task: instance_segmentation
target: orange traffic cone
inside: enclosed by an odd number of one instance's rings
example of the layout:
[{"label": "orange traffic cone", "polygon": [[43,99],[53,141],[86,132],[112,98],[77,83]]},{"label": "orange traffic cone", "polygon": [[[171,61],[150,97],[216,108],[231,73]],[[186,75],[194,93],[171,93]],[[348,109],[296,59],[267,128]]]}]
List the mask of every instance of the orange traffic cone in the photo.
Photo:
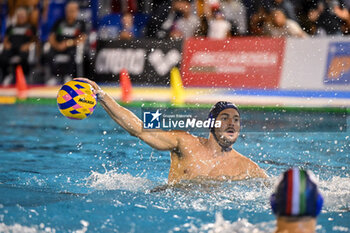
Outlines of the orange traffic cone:
[{"label": "orange traffic cone", "polygon": [[120,83],[122,90],[122,102],[127,103],[131,102],[132,86],[129,75],[126,69],[122,69],[120,75]]},{"label": "orange traffic cone", "polygon": [[23,70],[21,66],[22,65],[17,65],[16,70],[16,83],[17,95],[18,99],[26,99],[28,92],[27,94],[28,89],[24,73],[23,74]]}]

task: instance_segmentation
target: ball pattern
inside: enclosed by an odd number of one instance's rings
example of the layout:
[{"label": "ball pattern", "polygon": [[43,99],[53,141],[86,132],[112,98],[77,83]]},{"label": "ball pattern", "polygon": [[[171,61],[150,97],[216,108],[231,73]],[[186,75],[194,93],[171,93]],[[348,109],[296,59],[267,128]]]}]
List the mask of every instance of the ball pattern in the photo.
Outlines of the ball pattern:
[{"label": "ball pattern", "polygon": [[57,100],[59,111],[65,116],[70,119],[80,119],[78,120],[84,119],[92,114],[96,106],[97,100],[96,96],[93,92],[91,85],[83,81],[74,80],[66,83],[62,86],[58,93]]}]

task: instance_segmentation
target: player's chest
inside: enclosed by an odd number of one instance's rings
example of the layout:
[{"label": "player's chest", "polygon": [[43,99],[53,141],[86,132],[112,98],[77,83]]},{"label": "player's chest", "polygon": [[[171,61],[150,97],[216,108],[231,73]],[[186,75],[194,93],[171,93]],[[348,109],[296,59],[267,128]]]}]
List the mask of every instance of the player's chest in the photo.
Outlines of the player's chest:
[{"label": "player's chest", "polygon": [[213,176],[222,175],[235,175],[238,168],[240,168],[240,160],[230,155],[214,157],[214,156],[209,154],[205,154],[205,152],[200,153],[193,153],[189,156],[187,158],[185,162],[190,172],[197,175],[207,175],[212,174]]}]

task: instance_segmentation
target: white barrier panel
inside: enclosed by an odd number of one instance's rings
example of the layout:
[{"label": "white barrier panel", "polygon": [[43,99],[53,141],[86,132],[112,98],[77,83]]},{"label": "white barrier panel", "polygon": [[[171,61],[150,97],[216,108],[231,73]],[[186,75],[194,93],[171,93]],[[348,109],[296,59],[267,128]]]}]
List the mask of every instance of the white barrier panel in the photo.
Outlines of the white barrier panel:
[{"label": "white barrier panel", "polygon": [[284,61],[280,83],[280,89],[289,90],[309,90],[332,91],[350,91],[350,38],[342,37],[337,38],[321,38],[299,39],[287,39]]}]

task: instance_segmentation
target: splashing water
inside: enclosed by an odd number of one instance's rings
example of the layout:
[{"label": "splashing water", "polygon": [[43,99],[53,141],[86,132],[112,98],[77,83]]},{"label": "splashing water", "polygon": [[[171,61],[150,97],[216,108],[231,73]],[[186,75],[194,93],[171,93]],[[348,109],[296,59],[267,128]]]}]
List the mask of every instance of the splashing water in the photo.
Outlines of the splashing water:
[{"label": "splashing water", "polygon": [[275,221],[272,221],[255,224],[250,223],[246,218],[240,218],[236,221],[232,222],[225,220],[221,213],[217,212],[215,215],[215,219],[214,223],[201,223],[197,224],[192,222],[191,223],[187,223],[180,227],[175,227],[171,232],[186,231],[190,233],[206,232],[211,233],[264,233],[273,231],[275,225]]},{"label": "splashing water", "polygon": [[[165,193],[160,193],[156,194],[159,198],[163,197],[163,201],[160,201],[159,205],[166,209],[186,209],[190,210],[193,209],[197,211],[209,211],[211,212],[217,210],[231,210],[240,209],[249,212],[259,212],[268,210],[270,208],[266,205],[266,201],[271,193],[273,185],[272,185],[274,178],[270,180],[256,179],[243,181],[221,182],[211,181],[200,183],[192,183],[188,181],[182,182],[173,188],[169,189]],[[251,208],[252,204],[255,208]],[[164,194],[166,198],[164,200]]]},{"label": "splashing water", "polygon": [[345,177],[341,177],[335,176],[328,180],[321,180],[318,182],[320,190],[323,196],[325,201],[324,205],[323,210],[329,212],[349,212],[350,210],[350,178]]},{"label": "splashing water", "polygon": [[9,225],[9,226],[3,223],[0,223],[0,232],[7,233],[45,233],[43,232],[50,233],[54,233],[56,232],[55,229],[48,228],[46,229],[41,229],[40,227],[34,226],[31,227],[23,226],[19,224]]},{"label": "splashing water", "polygon": [[[258,212],[269,211],[270,207],[268,203],[270,195],[274,192],[275,185],[278,181],[279,177],[271,177],[267,180],[261,179],[255,179],[242,181],[222,182],[209,181],[204,183],[197,184],[186,181],[182,182],[178,185],[169,188],[163,192],[152,194],[162,198],[167,197],[158,203],[159,207],[167,210],[174,209],[193,209],[197,211],[212,211],[218,209],[238,209],[250,212]],[[155,187],[155,183],[145,178],[134,176],[128,173],[124,174],[118,173],[117,169],[107,171],[107,168],[103,174],[96,171],[92,171],[90,176],[85,179],[86,183],[85,185],[96,190],[125,190],[135,192],[146,192]],[[324,197],[325,201],[323,212],[342,212],[350,210],[350,186],[346,185],[350,182],[350,178],[334,176],[329,180],[317,180],[320,191]],[[253,210],[250,206],[254,206]]]},{"label": "splashing water", "polygon": [[[55,233],[57,232],[56,229],[46,226],[42,223],[38,226],[29,226],[31,227],[20,225],[22,224],[7,225],[3,223],[0,223],[0,232],[5,233]],[[90,223],[84,220],[79,221],[82,225],[82,229],[79,229],[72,232],[74,233],[86,233],[88,229],[89,224]]]},{"label": "splashing water", "polygon": [[117,168],[109,171],[105,170],[105,172],[101,173],[94,171],[92,171],[91,175],[85,179],[86,181],[86,186],[90,187],[97,190],[122,190],[135,191],[133,192],[140,191],[145,191],[151,187],[152,182],[145,178],[139,177],[135,177],[128,173],[124,174],[118,173]]}]

